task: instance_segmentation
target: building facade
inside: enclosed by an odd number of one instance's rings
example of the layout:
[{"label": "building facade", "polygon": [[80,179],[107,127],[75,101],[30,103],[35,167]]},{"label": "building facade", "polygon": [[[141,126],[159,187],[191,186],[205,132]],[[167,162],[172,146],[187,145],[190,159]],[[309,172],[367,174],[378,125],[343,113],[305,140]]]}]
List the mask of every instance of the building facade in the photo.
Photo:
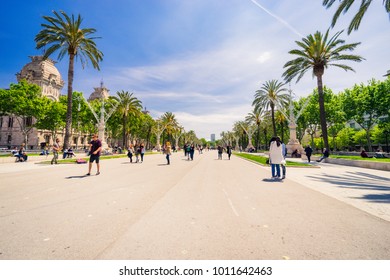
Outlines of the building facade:
[{"label": "building facade", "polygon": [[[42,149],[47,146],[51,147],[53,143],[52,133],[47,130],[43,130],[32,127],[35,121],[32,117],[24,118],[16,116],[0,116],[0,148],[12,149],[19,146],[24,142],[27,149],[32,150]],[[42,95],[47,97],[55,101],[59,101],[61,91],[64,86],[64,82],[59,71],[55,66],[56,62],[50,59],[43,59],[43,56],[31,56],[31,62],[25,65],[20,72],[16,74],[18,82],[25,78],[30,83],[37,84],[42,90]],[[88,141],[88,136],[74,131],[71,142],[72,148],[86,148]],[[95,92],[91,94],[89,100],[103,96],[108,96],[108,89],[100,87],[101,88],[95,88]],[[57,136],[63,144],[65,130],[57,131]],[[26,127],[31,127],[27,134],[27,138],[22,132],[22,126]]]}]

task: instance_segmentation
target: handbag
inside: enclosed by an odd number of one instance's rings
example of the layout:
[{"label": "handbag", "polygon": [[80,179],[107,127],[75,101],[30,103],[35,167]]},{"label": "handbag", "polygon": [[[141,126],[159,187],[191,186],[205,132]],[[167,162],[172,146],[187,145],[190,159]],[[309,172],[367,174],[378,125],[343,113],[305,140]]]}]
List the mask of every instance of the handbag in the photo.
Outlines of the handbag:
[{"label": "handbag", "polygon": [[269,158],[267,159],[266,160],[266,164],[270,164],[270,162]]}]

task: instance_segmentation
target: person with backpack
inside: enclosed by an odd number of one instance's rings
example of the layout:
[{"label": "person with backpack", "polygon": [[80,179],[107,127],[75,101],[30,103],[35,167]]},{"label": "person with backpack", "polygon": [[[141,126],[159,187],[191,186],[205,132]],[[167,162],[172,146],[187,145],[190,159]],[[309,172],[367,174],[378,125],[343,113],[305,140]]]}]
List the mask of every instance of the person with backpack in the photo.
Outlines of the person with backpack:
[{"label": "person with backpack", "polygon": [[187,144],[185,150],[187,157],[188,160],[190,160],[191,146],[190,144]]}]

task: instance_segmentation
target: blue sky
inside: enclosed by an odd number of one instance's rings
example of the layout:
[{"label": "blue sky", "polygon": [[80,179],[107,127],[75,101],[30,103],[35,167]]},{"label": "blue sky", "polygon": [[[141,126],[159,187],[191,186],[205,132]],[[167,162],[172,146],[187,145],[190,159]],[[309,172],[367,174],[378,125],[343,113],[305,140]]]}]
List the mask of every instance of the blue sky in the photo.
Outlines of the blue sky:
[{"label": "blue sky", "polygon": [[[263,0],[82,0],[23,0],[19,1],[4,1],[1,8],[4,12],[0,18],[0,87],[6,88],[17,79],[15,75],[30,60],[28,56],[42,54],[35,47],[34,37],[41,30],[42,16],[52,14],[52,10],[63,10],[69,14],[82,14],[83,26],[97,28],[97,46],[105,55],[99,72],[90,65],[83,69],[78,61],[75,71],[74,90],[82,91],[87,98],[102,80],[112,95],[121,90],[132,92],[156,118],[167,112],[173,112],[186,130],[194,130],[198,137],[210,138],[210,134],[230,130],[235,121],[243,120],[250,111],[254,93],[266,80],[281,79],[285,62],[294,58],[287,51],[296,48],[295,40],[318,31],[325,32],[330,24],[335,8],[328,10],[321,6],[322,0],[283,0],[277,1]],[[341,36],[347,43],[361,42],[354,53],[363,56],[366,60],[360,63],[347,63],[355,69],[356,73],[334,68],[327,69],[323,78],[325,84],[336,93],[357,83],[365,83],[372,78],[383,80],[383,76],[390,67],[390,22],[381,1],[374,1],[359,30],[348,36],[345,31]],[[296,96],[307,96],[317,84],[309,72],[298,84],[291,85]],[[341,17],[332,34],[347,27],[354,11]],[[66,83],[68,60],[65,58],[56,64]],[[66,95],[66,84],[62,92]]]}]

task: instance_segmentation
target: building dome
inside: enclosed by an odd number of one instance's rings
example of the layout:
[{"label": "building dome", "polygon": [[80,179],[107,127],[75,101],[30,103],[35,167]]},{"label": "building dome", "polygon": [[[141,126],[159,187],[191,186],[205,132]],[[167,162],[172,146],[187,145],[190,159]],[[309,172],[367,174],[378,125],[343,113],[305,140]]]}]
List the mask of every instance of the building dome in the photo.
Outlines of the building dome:
[{"label": "building dome", "polygon": [[88,99],[88,101],[91,101],[97,99],[106,99],[110,96],[109,92],[109,88],[108,90],[104,85],[102,81],[100,87],[98,87],[94,88],[94,92],[92,92]]},{"label": "building dome", "polygon": [[49,58],[44,60],[42,56],[30,56],[32,61],[24,66],[20,72],[16,74],[18,82],[23,79],[26,79],[28,82],[36,84],[41,87],[43,95],[48,97],[53,100],[58,101],[64,84],[60,73],[54,64],[57,63]]}]

